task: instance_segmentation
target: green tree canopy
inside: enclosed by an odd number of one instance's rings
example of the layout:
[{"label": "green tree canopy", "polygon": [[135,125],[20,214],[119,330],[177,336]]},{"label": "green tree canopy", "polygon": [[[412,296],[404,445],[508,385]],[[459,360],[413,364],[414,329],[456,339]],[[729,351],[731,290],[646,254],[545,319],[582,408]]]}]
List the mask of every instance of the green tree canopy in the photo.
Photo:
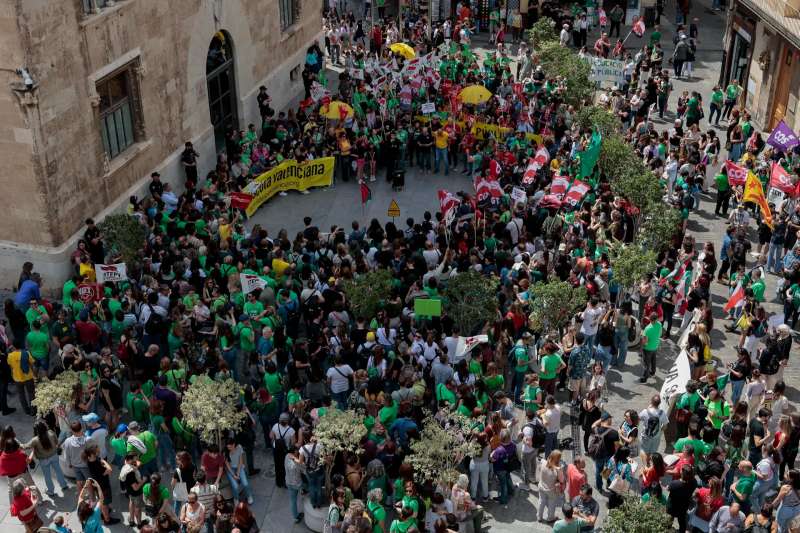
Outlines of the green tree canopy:
[{"label": "green tree canopy", "polygon": [[556,24],[554,20],[548,17],[541,17],[527,32],[527,37],[530,44],[533,49],[537,50],[547,43],[558,42],[559,38],[556,28]]},{"label": "green tree canopy", "polygon": [[670,246],[675,235],[679,232],[682,221],[680,211],[660,201],[649,203],[642,212],[642,223],[637,238],[638,242],[643,246],[658,252],[665,250]]},{"label": "green tree canopy", "polygon": [[610,257],[613,267],[613,276],[622,288],[627,289],[633,287],[643,276],[654,271],[656,267],[657,254],[654,250],[640,246],[638,243],[628,244],[624,244],[620,242],[615,242],[610,249]]},{"label": "green tree canopy", "polygon": [[367,273],[352,280],[345,280],[343,288],[351,309],[356,315],[369,319],[375,316],[391,293],[393,278],[391,272],[386,269],[380,269]]},{"label": "green tree canopy", "polygon": [[113,214],[106,217],[98,226],[103,238],[107,256],[113,257],[119,255],[125,263],[131,263],[135,261],[139,252],[143,248],[147,234],[146,229],[136,217],[126,214]]},{"label": "green tree canopy", "polygon": [[590,97],[595,89],[595,84],[589,78],[591,68],[588,62],[582,59],[574,52],[567,47],[563,47],[556,41],[554,42],[546,42],[537,49],[540,63],[544,72],[550,77],[559,77],[564,80],[566,87],[564,95],[565,101],[575,106],[579,106]]},{"label": "green tree canopy", "polygon": [[568,324],[574,314],[585,306],[587,299],[587,294],[584,287],[573,287],[569,282],[555,281],[534,284],[531,289],[529,325],[534,331],[545,332],[556,329],[560,330]]},{"label": "green tree canopy", "polygon": [[429,415],[425,418],[419,440],[411,441],[411,453],[406,456],[406,461],[414,467],[415,480],[420,483],[431,482],[435,484],[440,482],[442,486],[451,486],[457,479],[459,474],[458,467],[465,457],[474,456],[480,454],[480,447],[476,441],[470,439],[470,421],[462,415],[455,413],[450,413],[443,424],[434,417]]},{"label": "green tree canopy", "polygon": [[239,385],[231,378],[221,381],[201,378],[191,383],[184,394],[181,404],[185,425],[198,432],[203,440],[210,443],[218,443],[224,430],[239,430],[247,415],[237,407],[240,397]]},{"label": "green tree canopy", "polygon": [[486,277],[473,270],[460,273],[448,281],[445,293],[444,310],[454,321],[463,335],[470,335],[481,329],[487,322],[492,321],[496,318],[498,309],[497,294],[498,280],[493,277]]},{"label": "green tree canopy", "polygon": [[577,114],[575,120],[579,127],[583,130],[593,130],[597,131],[606,139],[620,131],[621,127],[621,123],[617,117],[607,109],[603,107],[594,105],[590,106],[585,106],[580,109]]},{"label": "green tree canopy", "polygon": [[638,496],[628,496],[622,506],[611,510],[604,524],[603,530],[607,533],[641,533],[664,532],[672,530],[673,517],[668,515],[664,506],[653,502],[642,502]]},{"label": "green tree canopy", "polygon": [[603,139],[602,147],[598,164],[602,173],[609,178],[612,190],[615,194],[623,196],[640,209],[654,202],[661,202],[662,190],[657,178],[646,166],[641,157],[637,155],[633,148],[622,136],[617,134],[608,136]]}]

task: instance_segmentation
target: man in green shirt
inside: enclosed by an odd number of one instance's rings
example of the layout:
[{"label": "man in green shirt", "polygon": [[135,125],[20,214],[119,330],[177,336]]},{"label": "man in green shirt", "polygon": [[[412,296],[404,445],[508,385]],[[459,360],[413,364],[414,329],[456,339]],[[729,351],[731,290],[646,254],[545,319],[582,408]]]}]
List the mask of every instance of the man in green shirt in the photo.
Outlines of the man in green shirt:
[{"label": "man in green shirt", "polygon": [[764,294],[766,288],[765,283],[761,275],[761,271],[757,269],[752,272],[752,283],[750,287],[753,293],[754,298],[757,303],[763,303],[765,300]]},{"label": "man in green shirt", "polygon": [[648,378],[655,375],[656,367],[656,357],[660,344],[662,332],[662,324],[658,320],[658,314],[652,313],[649,318],[650,322],[643,331],[641,340],[642,346],[642,353],[641,353],[643,369],[643,374],[639,381],[644,384]]},{"label": "man in green shirt", "polygon": [[731,487],[731,491],[734,501],[746,506],[749,507],[748,503],[756,481],[756,475],[753,471],[753,467],[751,463],[743,460],[738,464],[739,473],[739,477],[736,483]]},{"label": "man in green shirt", "polygon": [[736,104],[741,93],[741,87],[737,79],[733,79],[730,84],[726,88],[725,93],[724,106],[722,114],[722,119],[728,119],[733,108]]},{"label": "man in green shirt", "polygon": [[35,364],[42,372],[46,373],[49,368],[49,362],[50,340],[49,335],[45,332],[43,332],[41,324],[38,320],[34,320],[31,326],[31,330],[27,335],[25,341],[27,348],[35,360]]},{"label": "man in green shirt", "polygon": [[129,435],[127,441],[127,453],[138,453],[140,462],[140,473],[144,476],[148,476],[158,471],[158,467],[156,459],[157,449],[157,439],[155,435],[148,430],[141,431],[138,422],[133,421],[128,424],[128,429]]},{"label": "man in green shirt", "polygon": [[719,122],[721,115],[723,104],[724,94],[719,85],[714,85],[710,99],[710,110],[708,120],[710,124],[714,119],[716,113],[716,120],[714,124],[719,127]]},{"label": "man in green shirt", "polygon": [[[239,316],[239,323],[236,328],[236,333],[238,337],[241,351],[241,355],[237,362],[236,367],[241,366],[243,361],[246,366],[250,360],[252,353],[256,350],[255,333],[250,322],[250,318],[246,313]],[[232,368],[233,375],[238,378],[238,368]]]},{"label": "man in green shirt", "polygon": [[715,215],[727,218],[728,215],[729,201],[731,194],[731,189],[725,165],[720,168],[720,172],[715,176],[714,180],[718,191],[716,200],[715,211]]}]

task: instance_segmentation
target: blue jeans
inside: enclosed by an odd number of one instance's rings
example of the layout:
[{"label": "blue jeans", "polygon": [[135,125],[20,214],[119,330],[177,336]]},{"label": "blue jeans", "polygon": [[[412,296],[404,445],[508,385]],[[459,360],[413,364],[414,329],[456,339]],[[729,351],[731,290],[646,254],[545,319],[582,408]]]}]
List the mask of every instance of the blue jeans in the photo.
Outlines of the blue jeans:
[{"label": "blue jeans", "polygon": [[238,382],[238,374],[237,355],[237,351],[234,347],[229,350],[223,350],[222,354],[224,359],[230,370],[233,376],[234,380]]},{"label": "blue jeans", "polygon": [[623,367],[625,364],[628,348],[628,337],[627,332],[615,332],[614,342],[616,347],[616,353],[612,356],[611,364],[616,367]]},{"label": "blue jeans", "polygon": [[515,405],[521,402],[520,398],[521,398],[522,391],[524,384],[525,372],[519,372],[515,370],[513,376],[513,401]]},{"label": "blue jeans", "polygon": [[584,341],[584,345],[588,346],[593,349],[594,347],[595,342],[596,338],[596,334],[592,335],[586,335]]},{"label": "blue jeans", "polygon": [[774,475],[771,480],[768,481],[756,480],[752,493],[750,497],[751,509],[760,509],[765,500],[768,493],[777,486],[777,479]]},{"label": "blue jeans", "polygon": [[499,494],[498,498],[499,502],[504,505],[508,503],[509,497],[513,495],[513,483],[509,472],[505,470],[495,472],[499,482]]},{"label": "blue jeans", "polygon": [[312,505],[314,508],[318,508],[323,505],[322,490],[324,479],[324,470],[320,468],[315,472],[307,473],[309,497]]},{"label": "blue jeans", "polygon": [[158,472],[158,462],[156,457],[150,461],[139,466],[139,470],[140,474],[141,474],[142,478],[148,477],[154,473]]},{"label": "blue jeans", "polygon": [[290,500],[290,506],[291,512],[293,519],[297,520],[300,514],[298,507],[298,498],[300,490],[300,487],[294,488],[287,486],[289,494]]},{"label": "blue jeans", "polygon": [[343,392],[335,393],[331,393],[332,399],[336,402],[337,406],[340,410],[347,410],[347,402],[349,390]]},{"label": "blue jeans", "polygon": [[550,453],[557,448],[558,442],[558,432],[546,432],[545,436],[544,449],[544,458],[548,457]]},{"label": "blue jeans", "polygon": [[604,373],[607,373],[612,357],[608,347],[598,346],[594,353],[594,360],[602,365]]},{"label": "blue jeans", "polygon": [[62,490],[66,490],[68,485],[60,466],[58,453],[46,459],[39,459],[39,465],[41,466],[48,494],[54,493],[54,489],[51,471],[54,471],[58,482]]},{"label": "blue jeans", "polygon": [[444,171],[445,175],[449,175],[449,168],[448,153],[447,148],[435,148],[434,173],[438,173],[440,161],[442,161],[444,165]]},{"label": "blue jeans", "polygon": [[598,491],[602,491],[604,488],[602,474],[602,472],[609,458],[610,457],[603,457],[595,459],[595,485]]},{"label": "blue jeans", "polygon": [[431,155],[430,148],[422,148],[417,151],[417,165],[421,167],[424,170],[431,170]]},{"label": "blue jeans", "polygon": [[163,466],[168,466],[173,471],[176,467],[176,455],[173,443],[170,434],[166,432],[160,432],[158,435],[158,462]]},{"label": "blue jeans", "polygon": [[773,272],[780,271],[777,269],[782,269],[782,263],[783,255],[782,251],[783,245],[781,244],[776,244],[771,242],[768,249],[767,261],[767,265],[766,267],[768,272]]},{"label": "blue jeans", "polygon": [[788,506],[782,503],[778,507],[776,518],[776,520],[779,526],[779,530],[781,533],[785,533],[789,531],[788,526],[790,520],[800,513],[800,506]]},{"label": "blue jeans", "polygon": [[240,500],[240,492],[243,492],[244,498],[249,500],[252,496],[251,490],[247,476],[247,467],[242,467],[239,472],[239,478],[237,481],[230,472],[226,472],[226,474],[230,484],[234,500]]}]

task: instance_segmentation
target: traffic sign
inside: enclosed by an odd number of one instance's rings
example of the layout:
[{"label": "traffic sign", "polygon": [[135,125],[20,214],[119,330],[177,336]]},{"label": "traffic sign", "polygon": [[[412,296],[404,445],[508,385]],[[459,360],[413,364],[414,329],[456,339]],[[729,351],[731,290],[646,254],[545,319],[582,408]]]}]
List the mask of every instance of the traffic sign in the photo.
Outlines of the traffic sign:
[{"label": "traffic sign", "polygon": [[397,203],[395,199],[392,199],[389,207],[387,212],[387,216],[394,218],[396,217],[400,217],[401,212],[400,211],[399,205]]}]

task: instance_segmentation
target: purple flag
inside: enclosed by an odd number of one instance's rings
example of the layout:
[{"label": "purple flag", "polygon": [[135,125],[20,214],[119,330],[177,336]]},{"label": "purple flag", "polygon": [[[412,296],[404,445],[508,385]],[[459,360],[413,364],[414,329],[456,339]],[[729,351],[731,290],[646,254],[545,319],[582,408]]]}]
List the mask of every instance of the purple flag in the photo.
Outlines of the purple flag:
[{"label": "purple flag", "polygon": [[792,129],[787,126],[782,119],[772,132],[767,140],[767,143],[785,152],[787,152],[800,143],[800,141]]}]

